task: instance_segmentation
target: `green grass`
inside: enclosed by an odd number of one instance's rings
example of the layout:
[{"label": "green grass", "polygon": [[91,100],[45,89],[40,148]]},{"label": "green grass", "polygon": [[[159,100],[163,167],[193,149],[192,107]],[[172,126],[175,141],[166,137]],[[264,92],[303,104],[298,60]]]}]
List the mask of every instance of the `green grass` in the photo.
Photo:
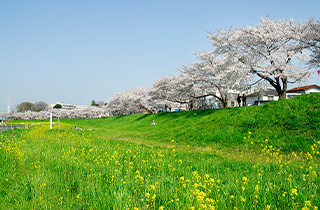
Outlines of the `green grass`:
[{"label": "green grass", "polygon": [[[307,151],[316,140],[320,138],[320,106],[320,94],[305,95],[288,100],[282,100],[261,106],[239,107],[216,110],[200,110],[188,112],[153,114],[144,114],[123,116],[119,116],[103,119],[97,119],[77,120],[79,119],[66,120],[63,122],[74,124],[80,127],[94,129],[94,134],[103,138],[114,139],[138,139],[144,141],[160,142],[164,143],[173,140],[179,143],[202,147],[207,146],[235,147],[244,145],[243,137],[246,132],[252,132],[251,138],[255,141],[263,139],[267,139],[275,146],[284,151],[290,152],[295,151]],[[152,119],[156,122],[157,126],[150,126]]]},{"label": "green grass", "polygon": [[[151,115],[147,114],[111,117],[106,119],[68,120],[61,120],[61,130],[55,125],[53,130],[49,130],[49,123],[31,126],[27,129],[17,129],[3,132],[0,139],[0,209],[217,209],[316,209],[320,206],[319,153],[319,113],[320,107],[319,94],[311,94],[288,100],[283,100],[261,106],[174,113],[167,113]],[[152,120],[156,122],[157,126],[149,126]],[[84,129],[80,130],[73,129],[75,125]],[[27,121],[35,124],[42,121]],[[21,123],[26,121],[15,121],[11,123]]]}]

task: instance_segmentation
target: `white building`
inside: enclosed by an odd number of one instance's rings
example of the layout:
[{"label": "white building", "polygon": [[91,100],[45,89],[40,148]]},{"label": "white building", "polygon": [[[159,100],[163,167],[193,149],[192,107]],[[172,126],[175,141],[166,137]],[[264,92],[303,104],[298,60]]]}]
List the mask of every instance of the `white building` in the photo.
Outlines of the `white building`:
[{"label": "white building", "polygon": [[263,91],[257,92],[256,92],[246,95],[246,102],[248,106],[253,105],[258,105],[273,101],[277,101],[279,98],[278,94],[276,90],[271,88],[269,88]]},{"label": "white building", "polygon": [[[211,95],[216,95],[217,97],[221,97],[220,93],[216,88],[212,88],[210,89],[204,89],[202,95],[213,94],[208,96],[207,96],[202,99],[199,99],[198,103],[202,107],[202,103],[205,108],[217,109],[215,108],[223,108],[223,106],[220,100],[219,100],[214,96]],[[236,100],[237,94],[238,96],[238,91],[236,90],[228,90],[227,107],[233,107],[237,105]]]},{"label": "white building", "polygon": [[320,92],[320,86],[316,85],[307,85],[309,86],[305,86],[293,88],[289,90],[287,90],[287,98],[292,98],[299,95],[312,93],[316,92]]},{"label": "white building", "polygon": [[71,104],[67,104],[62,102],[58,102],[54,104],[50,104],[49,107],[49,108],[53,109],[53,108],[56,104],[60,104],[62,109],[69,109],[67,110],[75,109],[75,105]]},{"label": "white building", "polygon": [[79,110],[90,106],[88,105],[81,105],[67,104],[63,102],[56,102],[58,103],[51,104],[48,106],[50,109],[54,109],[53,108],[56,104],[60,104],[62,107],[60,108],[70,110],[76,109]]},{"label": "white building", "polygon": [[[248,105],[258,105],[273,101],[277,101],[279,98],[278,94],[275,89],[268,88],[268,89],[264,91],[256,92],[246,95],[246,101]],[[287,90],[286,97],[287,99],[292,98],[298,95],[307,94],[315,92],[320,92],[320,87],[317,85],[307,85],[309,86],[305,86],[293,88],[289,90]]]},{"label": "white building", "polygon": [[74,105],[75,107],[75,109],[82,109],[90,106],[88,105]]}]

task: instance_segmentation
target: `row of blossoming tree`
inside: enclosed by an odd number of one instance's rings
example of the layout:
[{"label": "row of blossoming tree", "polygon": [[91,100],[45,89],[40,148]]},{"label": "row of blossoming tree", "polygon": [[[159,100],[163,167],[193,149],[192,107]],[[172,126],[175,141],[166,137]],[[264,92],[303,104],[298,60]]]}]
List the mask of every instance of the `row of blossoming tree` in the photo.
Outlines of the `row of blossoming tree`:
[{"label": "row of blossoming tree", "polygon": [[94,106],[90,106],[80,109],[70,109],[72,110],[64,109],[60,109],[48,108],[44,110],[38,112],[34,111],[18,112],[13,112],[4,114],[7,119],[49,119],[50,117],[50,113],[52,113],[53,117],[56,118],[70,119],[73,118],[82,118],[86,119],[91,118],[95,118],[99,117],[104,116],[105,110],[105,108],[101,107]]},{"label": "row of blossoming tree", "polygon": [[[319,66],[320,56],[320,23],[313,18],[304,22],[296,22],[292,19],[288,20],[280,19],[275,20],[261,18],[261,23],[255,26],[248,26],[240,28],[232,28],[225,30],[220,29],[213,32],[208,33],[207,37],[211,42],[213,49],[212,51],[199,51],[193,53],[200,61],[179,67],[181,74],[173,76],[163,77],[153,83],[152,87],[136,87],[130,90],[119,93],[108,101],[107,106],[107,110],[114,115],[140,112],[143,109],[150,112],[154,112],[165,107],[170,106],[174,102],[190,104],[196,99],[210,95],[214,97],[221,103],[223,107],[227,107],[227,101],[235,96],[231,93],[242,92],[252,87],[257,86],[263,82],[277,91],[279,98],[286,98],[287,87],[289,83],[306,83],[311,76],[316,72],[315,67]],[[204,89],[208,90],[205,94],[201,93]]]}]

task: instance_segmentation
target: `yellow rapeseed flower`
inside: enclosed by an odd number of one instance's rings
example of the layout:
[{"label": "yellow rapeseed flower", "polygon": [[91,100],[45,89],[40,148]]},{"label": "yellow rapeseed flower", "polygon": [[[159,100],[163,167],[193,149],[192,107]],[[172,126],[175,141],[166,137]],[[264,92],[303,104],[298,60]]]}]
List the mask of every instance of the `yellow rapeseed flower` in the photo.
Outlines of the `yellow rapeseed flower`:
[{"label": "yellow rapeseed flower", "polygon": [[240,198],[241,202],[245,202],[245,197],[244,199],[241,195]]},{"label": "yellow rapeseed flower", "polygon": [[255,187],[255,191],[258,192],[259,190],[259,185],[256,185]]},{"label": "yellow rapeseed flower", "polygon": [[291,196],[297,196],[298,195],[297,190],[298,189],[293,189],[295,188],[291,189],[290,193],[291,191],[290,195],[291,193]]},{"label": "yellow rapeseed flower", "polygon": [[150,198],[153,200],[155,200],[156,196],[156,194],[155,194]]},{"label": "yellow rapeseed flower", "polygon": [[155,186],[154,185],[150,185],[150,189],[153,190],[155,190]]},{"label": "yellow rapeseed flower", "polygon": [[305,201],[305,206],[312,206],[311,203],[311,201]]}]

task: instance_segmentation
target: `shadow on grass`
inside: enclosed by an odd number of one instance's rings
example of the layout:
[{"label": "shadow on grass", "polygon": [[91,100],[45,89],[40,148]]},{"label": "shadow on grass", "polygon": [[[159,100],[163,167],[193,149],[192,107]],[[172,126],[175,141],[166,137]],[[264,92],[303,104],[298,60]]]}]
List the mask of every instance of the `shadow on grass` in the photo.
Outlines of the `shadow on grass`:
[{"label": "shadow on grass", "polygon": [[116,118],[114,119],[120,119],[126,117],[128,115],[119,115],[114,117]]},{"label": "shadow on grass", "polygon": [[151,115],[149,114],[140,114],[143,115],[139,117],[135,120],[138,121],[139,121]]}]

